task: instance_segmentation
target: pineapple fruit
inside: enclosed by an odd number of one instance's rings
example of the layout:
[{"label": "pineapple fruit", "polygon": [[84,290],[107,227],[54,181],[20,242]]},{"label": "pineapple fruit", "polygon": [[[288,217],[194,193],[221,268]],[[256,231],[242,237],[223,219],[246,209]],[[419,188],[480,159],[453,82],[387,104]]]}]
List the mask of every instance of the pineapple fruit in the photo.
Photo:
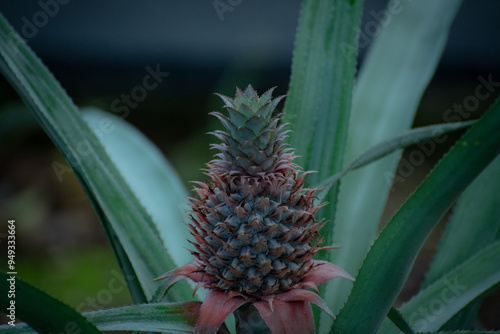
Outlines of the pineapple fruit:
[{"label": "pineapple fruit", "polygon": [[[250,85],[243,92],[237,88],[235,99],[220,95],[228,112],[228,117],[218,112],[211,113],[225,126],[225,130],[212,133],[222,142],[211,147],[220,151],[208,165],[209,183],[195,182],[198,198],[190,198],[191,220],[189,227],[194,238],[192,253],[196,258],[193,262],[167,273],[160,278],[171,278],[171,284],[183,277],[189,278],[210,291],[201,308],[195,333],[215,333],[228,314],[247,303],[253,303],[273,333],[314,333],[314,327],[310,302],[314,303],[333,316],[324,301],[310,289],[318,291],[316,286],[338,276],[353,280],[348,274],[338,267],[328,262],[313,260],[314,253],[327,247],[320,247],[323,240],[319,232],[323,221],[314,218],[321,205],[315,204],[314,189],[307,188],[303,179],[310,172],[302,172],[294,162],[294,151],[284,141],[288,132],[285,128],[288,124],[279,124],[282,114],[272,115],[283,96],[272,99],[272,89],[260,96]],[[298,315],[303,319],[294,319]]]}]

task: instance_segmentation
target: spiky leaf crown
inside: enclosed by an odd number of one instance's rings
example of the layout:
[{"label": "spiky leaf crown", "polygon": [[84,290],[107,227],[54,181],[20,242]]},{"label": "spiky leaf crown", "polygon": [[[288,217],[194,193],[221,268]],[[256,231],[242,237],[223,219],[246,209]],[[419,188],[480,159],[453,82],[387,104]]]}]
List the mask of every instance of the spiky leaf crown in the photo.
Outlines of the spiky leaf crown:
[{"label": "spiky leaf crown", "polygon": [[307,189],[304,185],[304,178],[307,173],[301,173],[292,161],[295,157],[292,149],[286,147],[284,141],[287,131],[279,124],[281,115],[272,116],[274,110],[283,97],[272,99],[272,89],[260,96],[249,86],[244,92],[237,89],[235,99],[220,95],[229,114],[229,118],[218,112],[212,113],[223,123],[225,130],[212,133],[223,142],[212,146],[220,151],[208,165],[210,181],[206,183],[196,182],[200,186],[195,189],[200,198],[190,198],[192,210],[190,229],[195,239],[194,245],[197,250],[192,252],[200,262],[200,270],[205,276],[205,287],[226,291],[231,290],[253,296],[262,296],[279,293],[292,289],[314,266],[312,258],[322,240],[318,233],[321,222],[315,221],[314,216],[320,206],[313,204],[315,189]]},{"label": "spiky leaf crown", "polygon": [[218,149],[221,153],[217,154],[218,159],[212,161],[209,166],[211,171],[223,176],[230,175],[250,176],[262,173],[286,172],[292,167],[290,163],[293,158],[292,149],[286,149],[283,141],[288,131],[282,131],[286,125],[278,125],[282,114],[272,117],[273,111],[284,96],[272,99],[272,89],[259,97],[254,89],[250,86],[243,92],[237,89],[235,100],[219,94],[224,102],[229,114],[229,118],[217,112],[210,113],[219,119],[227,130],[212,133],[223,142],[219,144],[213,144],[212,147]]}]

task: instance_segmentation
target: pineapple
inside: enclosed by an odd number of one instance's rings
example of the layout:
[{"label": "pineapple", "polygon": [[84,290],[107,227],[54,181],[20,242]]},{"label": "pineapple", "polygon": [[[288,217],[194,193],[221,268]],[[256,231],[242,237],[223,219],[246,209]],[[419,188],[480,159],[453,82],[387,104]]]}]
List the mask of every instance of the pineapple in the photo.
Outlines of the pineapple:
[{"label": "pineapple", "polygon": [[[280,124],[281,113],[273,117],[274,110],[283,97],[272,98],[272,88],[261,96],[249,85],[244,92],[237,88],[235,99],[220,95],[228,112],[228,117],[218,112],[210,113],[221,121],[226,130],[212,133],[222,142],[211,147],[220,151],[208,165],[209,183],[195,182],[198,198],[190,198],[191,220],[189,227],[194,238],[192,254],[197,258],[193,262],[165,274],[160,278],[173,278],[171,284],[184,276],[211,290],[202,306],[195,333],[215,333],[227,315],[246,303],[253,303],[273,333],[304,333],[315,332],[309,302],[315,303],[331,315],[330,310],[317,294],[307,289],[317,290],[317,285],[339,276],[352,280],[350,276],[337,266],[323,261],[313,260],[313,255],[319,250],[328,247],[320,247],[323,240],[319,233],[323,221],[315,219],[315,214],[322,205],[316,205],[314,194],[317,189],[310,189],[305,186],[304,179],[309,172],[301,172],[298,166],[293,163],[295,151],[283,143],[288,131],[284,129],[288,124]],[[294,324],[294,319],[289,317],[298,314],[303,317]]]}]

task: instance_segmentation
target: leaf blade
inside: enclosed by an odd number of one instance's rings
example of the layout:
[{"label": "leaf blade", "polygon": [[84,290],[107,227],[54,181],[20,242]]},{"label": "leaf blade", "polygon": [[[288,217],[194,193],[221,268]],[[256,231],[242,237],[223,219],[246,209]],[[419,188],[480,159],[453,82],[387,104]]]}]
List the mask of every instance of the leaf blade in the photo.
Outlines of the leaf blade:
[{"label": "leaf blade", "polygon": [[[500,216],[500,199],[497,195],[500,191],[500,157],[497,157],[463,193],[453,210],[453,214],[448,222],[440,243],[421,288],[422,289],[435,281],[470,257],[496,240],[500,240],[500,226],[497,221]],[[455,329],[466,329],[471,327],[481,304],[481,299],[463,310],[447,323],[443,328],[450,330]]]},{"label": "leaf blade", "polygon": [[[13,29],[9,25],[3,16],[0,16],[0,70],[17,91],[25,103],[31,110],[36,119],[56,145],[65,155],[92,201],[97,211],[112,243],[116,242],[115,237],[109,233],[115,232],[129,259],[140,282],[136,289],[142,290],[147,299],[151,298],[158,286],[152,280],[167,271],[173,269],[172,261],[169,260],[158,234],[154,229],[149,216],[122,177],[102,147],[98,139],[81,117],[76,107],[53,76]],[[190,294],[184,290],[172,290],[171,297],[179,300],[190,298]],[[108,221],[112,229],[106,228]]]},{"label": "leaf blade", "polygon": [[[434,72],[444,48],[450,27],[462,0],[453,0],[439,1],[426,0],[424,1],[405,1],[391,2],[386,10],[390,21],[383,27],[373,44],[361,69],[357,85],[354,92],[351,120],[345,158],[346,163],[350,162],[370,145],[386,139],[410,128],[420,100]],[[349,174],[341,181],[335,228],[335,238],[341,242],[343,248],[333,254],[333,261],[355,276],[376,234],[377,229],[390,188],[391,182],[386,179],[386,175],[394,175],[400,157],[400,153],[394,153],[362,169]],[[349,282],[333,281],[327,285],[325,297],[334,313],[338,312],[346,300],[352,286]]]},{"label": "leaf blade", "polygon": [[[0,297],[0,305],[3,311],[10,307],[14,306],[14,315],[24,320],[34,329],[40,333],[67,332],[70,325],[72,330],[79,330],[91,334],[103,334],[96,327],[83,316],[70,307],[15,276],[8,275],[4,272],[0,272],[0,288],[4,293]],[[11,288],[12,283],[14,285],[15,297],[10,299],[7,293]]]},{"label": "leaf blade", "polygon": [[[459,311],[479,296],[496,285],[500,285],[500,270],[498,266],[498,259],[500,256],[500,241],[497,241],[484,248],[459,266],[439,278],[422,290],[406,304],[400,308],[400,312],[409,319],[412,326],[419,332],[426,331],[436,331]],[[399,333],[399,330],[386,320],[383,324],[380,330],[380,334]],[[435,305],[439,305],[439,315],[430,314],[421,310],[435,309]]]},{"label": "leaf blade", "polygon": [[[187,302],[183,303],[168,303],[146,304],[140,304],[84,313],[86,320],[92,322],[102,331],[129,331],[152,332],[181,333],[192,333],[196,322],[200,302]],[[5,334],[30,334],[35,332],[25,324],[17,324],[16,327],[4,326],[0,326],[0,333]]]},{"label": "leaf blade", "polygon": [[424,140],[449,132],[464,128],[471,125],[476,121],[465,121],[462,122],[438,124],[411,129],[399,135],[375,145],[366,150],[344,169],[340,172],[336,173],[320,183],[317,187],[322,188],[318,193],[318,197],[321,198],[327,193],[332,185],[348,173],[357,169],[363,167],[396,151],[417,143]]},{"label": "leaf blade", "polygon": [[403,333],[408,334],[415,334],[415,333],[411,327],[408,322],[404,317],[399,311],[399,310],[393,307],[392,306],[387,315],[394,325],[396,325]]},{"label": "leaf blade", "polygon": [[[372,246],[361,268],[349,298],[334,324],[334,333],[373,333],[378,328],[397,296],[408,276],[420,248],[435,225],[460,194],[500,152],[500,133],[496,130],[500,125],[500,100],[498,98],[485,114],[454,146],[445,156],[422,184],[394,216]],[[373,308],[371,312],[364,311],[369,307]],[[386,269],[392,274],[387,276]],[[377,285],[377,289],[370,288]]]},{"label": "leaf blade", "polygon": [[187,241],[189,237],[188,230],[184,224],[187,213],[186,198],[188,194],[175,171],[157,148],[141,133],[135,128],[118,117],[94,108],[84,108],[82,116],[89,126],[98,135],[101,131],[101,124],[106,123],[112,124],[113,128],[101,137],[101,143],[125,180],[130,186],[140,202],[151,216],[153,224],[159,232],[165,246],[176,265],[181,266],[192,260],[192,256],[187,249],[190,245]]},{"label": "leaf blade", "polygon": [[330,172],[341,169],[341,154],[346,135],[344,125],[348,123],[357,52],[346,54],[339,45],[344,44],[356,44],[358,36],[355,28],[359,26],[363,1],[354,1],[352,6],[344,0],[324,1],[319,2],[309,0],[303,2],[296,38],[292,67],[292,74],[287,98],[284,110],[284,121],[295,124],[294,131],[289,140],[300,156],[297,160],[305,170],[314,170],[319,173],[309,176],[310,181],[314,183]]},{"label": "leaf blade", "polygon": [[[296,36],[288,95],[284,109],[284,122],[294,124],[289,142],[299,156],[296,161],[305,170],[312,170],[318,172],[308,176],[308,182],[315,184],[332,174],[341,171],[350,112],[358,52],[357,45],[363,5],[363,0],[335,0],[321,1],[307,0],[302,2],[302,6]],[[336,208],[338,185],[334,185],[325,200],[330,204],[316,215],[325,218],[326,222],[322,230],[327,246],[332,243],[333,224]],[[327,261],[330,254],[323,252],[317,255]]]}]

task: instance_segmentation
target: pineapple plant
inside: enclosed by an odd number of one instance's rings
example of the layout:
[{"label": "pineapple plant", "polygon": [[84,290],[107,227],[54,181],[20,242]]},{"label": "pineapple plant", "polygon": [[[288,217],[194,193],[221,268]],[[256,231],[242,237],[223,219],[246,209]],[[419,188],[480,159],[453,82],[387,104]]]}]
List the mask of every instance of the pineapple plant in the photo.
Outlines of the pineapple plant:
[{"label": "pineapple plant", "polygon": [[[323,223],[314,218],[320,204],[314,204],[314,191],[303,185],[306,174],[293,165],[294,153],[283,144],[286,129],[272,113],[281,98],[272,100],[270,91],[260,97],[250,87],[231,99],[222,96],[230,116],[217,115],[227,129],[220,133],[219,156],[209,164],[209,182],[199,184],[197,198],[191,200],[194,261],[161,276],[168,280],[160,288],[151,281],[172,266],[172,262],[189,263],[176,252],[179,243],[161,239],[160,231],[175,237],[180,218],[165,208],[166,220],[150,214],[152,210],[187,196],[169,183],[178,179],[166,164],[158,165],[158,151],[118,117],[103,112],[81,113],[48,70],[0,14],[0,71],[18,92],[57,147],[71,160],[74,171],[90,198],[114,248],[136,305],[82,314],[17,278],[16,309],[24,324],[0,326],[3,332],[66,332],[69,324],[87,333],[118,330],[132,331],[213,333],[225,331],[223,320],[234,311],[238,333],[261,333],[269,329],[254,325],[256,313],[268,324],[273,333],[313,333],[310,302],[332,314],[314,291],[317,286],[337,276],[350,277],[335,265],[313,259],[323,240],[316,233]],[[498,285],[500,242],[493,237],[497,220],[495,197],[500,141],[500,103],[498,98],[493,105],[451,149],[377,236],[380,215],[374,214],[385,202],[367,203],[374,197],[385,199],[384,189],[364,178],[369,191],[359,192],[359,187],[343,178],[342,188],[372,196],[352,203],[337,201],[335,192],[330,200],[339,207],[364,207],[370,216],[336,215],[335,235],[351,248],[336,258],[357,275],[352,291],[335,285],[324,296],[337,315],[332,327],[316,317],[322,328],[333,333],[445,332],[441,330],[470,330],[479,320],[470,310],[478,309],[478,302]],[[355,161],[366,163],[380,157],[381,149],[387,153],[408,144],[403,138],[431,138],[437,129],[449,128],[445,124],[407,131],[404,120],[386,115],[407,114],[411,119],[438,61],[460,2],[419,1],[402,5],[406,8],[377,37],[356,79],[357,48],[364,2],[360,1],[303,2],[295,46],[287,110],[293,118],[313,121],[294,134],[294,141],[319,150],[299,149],[308,165],[312,158],[330,162],[317,165],[324,185],[340,179],[354,164],[341,172],[341,162],[357,151],[347,145],[347,121],[357,125],[348,131],[368,131],[366,139],[374,139],[391,128],[397,136],[368,150]],[[456,212],[472,212],[472,216],[452,215],[442,241],[426,281],[419,293],[399,309],[393,307],[430,232],[452,206]],[[160,291],[186,276],[209,290],[206,301],[178,303],[189,298],[192,288],[172,290],[169,303],[162,302]],[[452,282],[464,290],[452,303],[439,303],[439,312],[430,318],[420,311],[435,308]],[[116,141],[105,135],[98,138],[95,123],[111,119],[116,127]],[[152,201],[153,189],[168,189],[160,204]],[[78,154],[82,143],[89,143],[90,154]],[[141,173],[143,167],[151,167],[162,175]],[[146,187],[140,190],[134,181],[139,174]],[[333,126],[324,119],[333,116],[329,121],[342,120]],[[328,245],[332,229],[326,226]],[[371,236],[354,232],[372,230]],[[369,115],[368,122],[353,122]],[[487,238],[473,231],[488,231]],[[375,168],[382,174],[387,164]],[[330,152],[335,161],[322,152]],[[454,202],[463,191],[463,198]],[[0,300],[7,306],[7,297]]]},{"label": "pineapple plant", "polygon": [[320,284],[339,276],[353,281],[351,276],[334,264],[312,259],[318,250],[334,247],[323,247],[319,231],[324,221],[315,218],[315,214],[324,205],[315,203],[315,189],[306,188],[304,177],[311,172],[302,172],[293,161],[296,157],[293,150],[284,141],[287,135],[286,124],[279,124],[282,114],[272,115],[283,96],[272,98],[273,88],[260,96],[250,85],[243,91],[237,88],[234,100],[220,94],[230,117],[217,112],[212,113],[225,126],[225,130],[212,133],[222,142],[211,147],[220,151],[208,165],[207,175],[210,179],[208,183],[196,182],[197,198],[190,198],[191,220],[189,227],[194,238],[192,253],[196,260],[163,275],[158,279],[170,278],[169,286],[186,276],[210,291],[201,308],[195,333],[215,333],[227,316],[240,307],[248,303],[253,304],[273,333],[314,333],[314,326],[310,302],[316,304],[333,317],[325,302],[314,292]]}]

